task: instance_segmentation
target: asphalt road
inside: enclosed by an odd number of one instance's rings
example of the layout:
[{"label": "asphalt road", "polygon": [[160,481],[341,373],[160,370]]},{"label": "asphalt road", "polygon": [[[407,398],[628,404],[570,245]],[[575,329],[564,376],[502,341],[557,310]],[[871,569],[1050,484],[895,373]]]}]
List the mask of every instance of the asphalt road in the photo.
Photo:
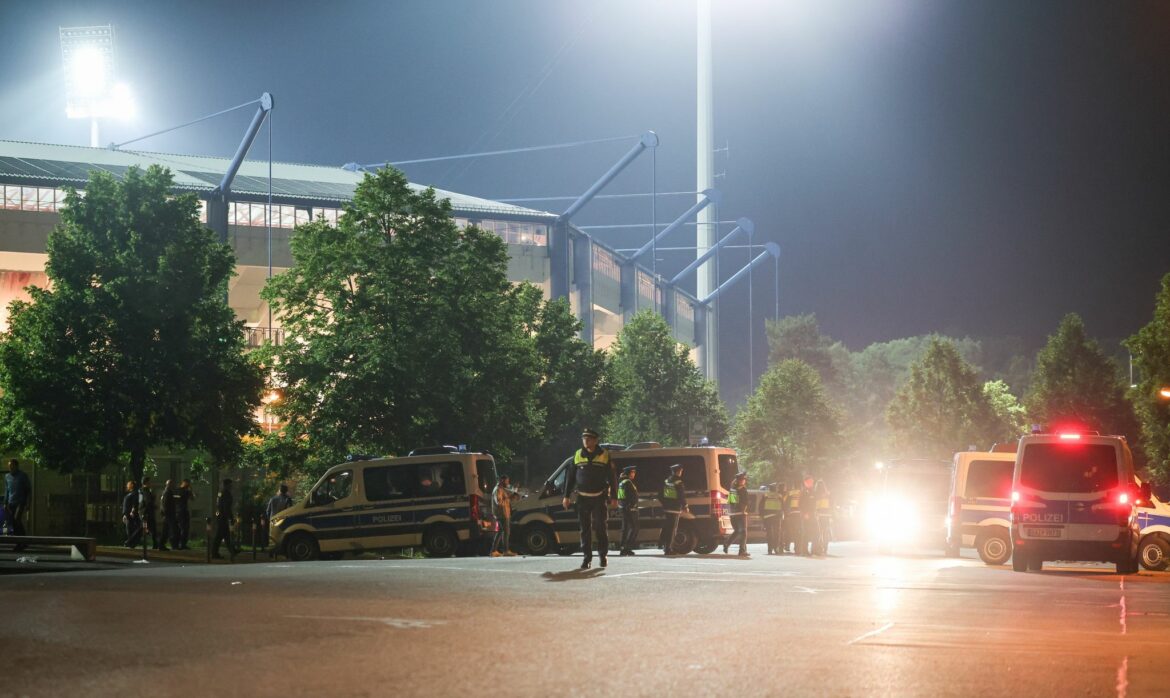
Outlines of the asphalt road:
[{"label": "asphalt road", "polygon": [[968,552],[959,561],[925,554],[881,557],[860,543],[837,543],[828,559],[765,556],[758,545],[748,561],[720,555],[665,558],[648,550],[634,558],[612,557],[608,570],[575,571],[581,557],[358,561],[235,565],[142,565],[44,574],[0,576],[0,604],[5,630],[0,641],[0,695],[60,696],[589,695],[897,695],[1146,696],[1170,693],[1170,573],[1145,572],[1122,579],[1105,566],[1048,564],[1042,573],[1014,573],[1007,567],[986,567]]}]

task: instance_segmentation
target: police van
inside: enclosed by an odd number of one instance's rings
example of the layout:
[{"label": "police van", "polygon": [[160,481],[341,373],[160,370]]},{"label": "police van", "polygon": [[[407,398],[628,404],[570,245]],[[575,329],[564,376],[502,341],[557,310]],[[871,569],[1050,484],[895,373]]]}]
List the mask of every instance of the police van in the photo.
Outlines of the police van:
[{"label": "police van", "polygon": [[312,488],[305,499],[274,516],[270,528],[271,543],[277,551],[299,561],[394,547],[421,546],[429,556],[451,556],[461,549],[472,549],[492,535],[496,524],[490,515],[489,493],[497,479],[493,457],[489,454],[469,452],[463,447],[441,446],[412,451],[407,457],[351,457],[350,461],[331,467]]},{"label": "police van", "polygon": [[1013,473],[1016,459],[1014,443],[1009,449],[996,446],[989,452],[969,451],[956,453],[953,462],[954,471],[946,520],[947,532],[946,553],[951,556],[958,556],[961,547],[974,547],[983,561],[990,565],[1006,564],[1011,557],[1012,552],[1009,515]]},{"label": "police van", "polygon": [[875,493],[867,503],[868,530],[880,553],[890,553],[894,548],[915,546],[944,549],[947,544],[946,518],[949,494],[953,478],[952,463],[921,459],[901,459],[879,464],[878,471],[879,479]]},{"label": "police van", "polygon": [[1138,520],[1137,501],[1149,501],[1151,494],[1149,484],[1139,485],[1135,476],[1132,454],[1124,437],[1099,435],[1095,432],[1063,431],[1023,436],[1020,441],[1013,471],[1010,514],[1013,549],[1012,564],[1014,571],[1041,570],[1044,561],[1059,560],[1113,562],[1118,574],[1133,574],[1139,571],[1139,545],[1141,534]]},{"label": "police van", "polygon": [[[673,549],[685,553],[694,550],[704,554],[712,552],[732,530],[727,505],[728,489],[739,467],[735,449],[709,446],[689,447],[662,447],[659,443],[649,442],[625,447],[607,444],[612,464],[618,474],[627,466],[637,466],[636,485],[639,492],[639,544],[657,543],[665,517],[661,502],[662,489],[672,464],[682,464],[689,513],[681,518]],[[565,479],[571,475],[572,456],[555,470],[535,496],[517,502],[513,508],[513,528],[528,553],[535,555],[554,553],[569,554],[580,547],[579,525],[575,509],[563,509],[562,502]],[[620,513],[616,509],[610,512],[608,528],[611,545],[619,544]]]},{"label": "police van", "polygon": [[1156,571],[1166,570],[1170,565],[1170,505],[1151,493],[1148,501],[1143,500],[1137,515],[1141,533],[1141,539],[1139,545],[1139,559],[1142,566],[1149,570]]}]

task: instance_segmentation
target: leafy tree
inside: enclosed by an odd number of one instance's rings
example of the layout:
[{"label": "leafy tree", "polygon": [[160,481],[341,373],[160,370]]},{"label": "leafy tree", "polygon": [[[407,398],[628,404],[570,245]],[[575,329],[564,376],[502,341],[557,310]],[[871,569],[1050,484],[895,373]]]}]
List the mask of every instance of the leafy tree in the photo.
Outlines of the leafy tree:
[{"label": "leafy tree", "polygon": [[312,452],[310,467],[326,466],[353,452],[401,454],[421,445],[455,442],[491,450],[504,460],[535,437],[542,419],[537,401],[540,365],[523,288],[507,281],[507,248],[499,237],[474,226],[460,230],[452,218],[449,200],[438,200],[433,189],[415,192],[401,173],[388,167],[364,178],[335,227],[320,219],[297,228],[290,241],[294,267],[272,279],[262,293],[282,319],[287,341],[268,350],[266,358],[285,397],[276,410],[288,419],[290,434],[307,434]]},{"label": "leafy tree", "polygon": [[942,459],[950,459],[954,452],[970,445],[994,440],[995,416],[974,368],[964,361],[954,342],[933,336],[921,358],[911,366],[910,375],[889,405],[887,416],[893,434],[895,446],[903,456]]},{"label": "leafy tree", "polygon": [[194,195],[172,196],[173,177],[167,170],[153,166],[144,173],[132,167],[120,182],[104,171],[91,175],[84,196],[69,192],[59,226],[49,235],[47,272],[52,287],[30,289],[31,300],[10,305],[10,332],[0,343],[0,416],[6,441],[47,465],[62,471],[97,470],[128,455],[131,476],[141,480],[148,448],[161,447],[205,449],[218,463],[230,460],[240,452],[240,437],[254,428],[253,416],[263,386],[259,369],[245,358],[243,327],[225,301],[235,262],[230,246],[220,244],[200,222]]},{"label": "leafy tree", "polygon": [[768,482],[779,479],[791,482],[810,462],[830,455],[839,444],[841,425],[840,412],[827,400],[820,376],[814,368],[800,359],[787,359],[770,367],[761,377],[759,386],[736,416],[733,438],[742,462],[746,464],[755,481]]},{"label": "leafy tree", "polygon": [[667,445],[686,445],[693,427],[701,425],[712,442],[725,440],[728,429],[727,413],[713,384],[703,379],[689,355],[687,347],[674,339],[665,320],[651,310],[638,312],[621,331],[614,346],[610,366],[610,374],[616,397],[613,410],[605,422],[604,439],[622,442],[657,441]]},{"label": "leafy tree", "polygon": [[769,347],[769,365],[776,365],[788,359],[800,359],[817,371],[824,385],[837,386],[845,381],[849,370],[849,351],[842,345],[820,332],[815,313],[795,316],[787,316],[775,321],[766,321],[766,330]]},{"label": "leafy tree", "polygon": [[526,292],[527,315],[532,316],[531,329],[534,334],[541,378],[537,394],[537,403],[543,419],[539,437],[528,449],[529,460],[535,464],[537,473],[549,474],[568,453],[579,446],[581,429],[585,426],[597,427],[602,424],[616,397],[609,379],[605,352],[592,348],[578,337],[582,323],[572,314],[566,299],[543,300],[539,290],[529,286]]},{"label": "leafy tree", "polygon": [[1114,361],[1106,356],[1096,341],[1087,336],[1083,322],[1078,315],[1070,313],[1063,318],[1055,334],[1049,337],[1047,345],[1038,353],[1031,388],[1024,401],[1031,422],[1050,425],[1068,421],[1105,433],[1126,435],[1136,439],[1139,429],[1133,408],[1125,396],[1126,387],[1119,368]]},{"label": "leafy tree", "polygon": [[1170,274],[1163,277],[1160,290],[1156,297],[1154,313],[1150,322],[1125,341],[1124,346],[1132,352],[1134,365],[1141,379],[1130,393],[1141,428],[1141,444],[1149,462],[1148,467],[1155,480],[1162,484],[1170,483],[1170,401],[1159,392],[1170,385]]},{"label": "leafy tree", "polygon": [[994,420],[989,424],[990,429],[989,433],[994,435],[993,442],[1010,442],[1016,440],[1027,431],[1026,411],[1017,398],[1011,391],[1007,383],[1001,380],[986,381],[981,389],[991,408]]}]

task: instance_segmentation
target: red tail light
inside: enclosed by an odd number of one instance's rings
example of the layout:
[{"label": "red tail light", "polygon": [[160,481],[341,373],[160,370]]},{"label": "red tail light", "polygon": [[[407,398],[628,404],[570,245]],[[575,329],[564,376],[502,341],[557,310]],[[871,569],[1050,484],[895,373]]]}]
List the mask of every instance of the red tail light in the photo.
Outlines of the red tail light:
[{"label": "red tail light", "polygon": [[1123,492],[1118,495],[1118,504],[1123,505],[1127,505],[1129,502],[1129,495],[1127,492]]},{"label": "red tail light", "polygon": [[469,499],[470,517],[472,521],[478,524],[482,518],[480,507],[480,497],[475,494],[470,494]]},{"label": "red tail light", "polygon": [[710,498],[711,514],[714,519],[717,520],[726,514],[725,496],[720,490],[710,490]]}]

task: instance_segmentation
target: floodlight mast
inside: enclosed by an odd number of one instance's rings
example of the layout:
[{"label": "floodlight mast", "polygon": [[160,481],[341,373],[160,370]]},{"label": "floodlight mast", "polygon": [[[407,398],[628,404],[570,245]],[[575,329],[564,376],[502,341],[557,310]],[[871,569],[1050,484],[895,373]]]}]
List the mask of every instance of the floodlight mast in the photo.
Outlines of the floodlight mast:
[{"label": "floodlight mast", "polygon": [[266,92],[261,95],[259,106],[235,154],[218,186],[210,194],[207,200],[208,226],[218,234],[220,243],[228,242],[228,199],[233,181],[265,119],[273,107],[274,101],[270,93]]},{"label": "floodlight mast", "polygon": [[111,112],[116,108],[114,96],[114,30],[112,25],[78,27],[59,27],[59,38],[65,75],[66,95],[66,112],[68,119],[90,119],[90,147],[100,147],[98,118],[115,115]]}]

